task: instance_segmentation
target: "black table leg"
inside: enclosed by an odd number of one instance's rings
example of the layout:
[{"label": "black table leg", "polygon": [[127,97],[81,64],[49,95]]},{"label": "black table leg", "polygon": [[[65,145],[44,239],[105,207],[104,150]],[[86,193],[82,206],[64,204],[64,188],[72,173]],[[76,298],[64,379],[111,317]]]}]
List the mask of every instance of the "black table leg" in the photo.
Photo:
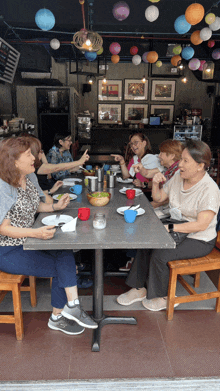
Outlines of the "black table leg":
[{"label": "black table leg", "polygon": [[132,317],[121,317],[105,316],[103,313],[103,295],[104,291],[103,266],[103,249],[95,249],[95,267],[94,280],[93,303],[93,317],[95,321],[99,324],[98,328],[94,330],[93,334],[92,347],[92,351],[96,352],[100,351],[101,328],[107,324],[137,324],[136,318]]}]

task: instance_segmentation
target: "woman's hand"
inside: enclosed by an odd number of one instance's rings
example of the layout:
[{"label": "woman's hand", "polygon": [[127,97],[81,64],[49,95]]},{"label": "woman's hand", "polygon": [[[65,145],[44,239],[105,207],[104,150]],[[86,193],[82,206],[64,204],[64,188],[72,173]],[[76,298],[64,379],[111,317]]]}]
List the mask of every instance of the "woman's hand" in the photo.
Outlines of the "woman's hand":
[{"label": "woman's hand", "polygon": [[45,226],[35,229],[33,229],[33,237],[41,239],[46,240],[53,238],[54,235],[56,231],[56,229],[54,225],[49,225],[51,226]]},{"label": "woman's hand", "polygon": [[158,173],[154,175],[152,181],[154,182],[152,183],[158,184],[162,182],[166,182],[166,178],[165,177],[162,173],[158,172]]},{"label": "woman's hand", "polygon": [[123,156],[119,155],[112,154],[109,156],[113,156],[115,161],[118,162],[119,162],[120,165],[126,164],[125,163]]},{"label": "woman's hand", "polygon": [[68,193],[67,193],[63,195],[59,200],[57,204],[54,204],[54,209],[57,210],[61,210],[67,207],[70,201],[70,197]]},{"label": "woman's hand", "polygon": [[142,163],[136,163],[138,164],[133,164],[132,167],[134,168],[134,172],[137,173],[139,173],[143,168],[143,167]]},{"label": "woman's hand", "polygon": [[90,157],[87,152],[88,152],[88,148],[81,157],[78,162],[79,162],[79,165],[83,165],[86,161],[88,161]]},{"label": "woman's hand", "polygon": [[142,183],[139,179],[135,179],[133,182],[133,184],[137,187],[142,187]]},{"label": "woman's hand", "polygon": [[56,192],[63,184],[63,181],[58,180],[53,186],[50,190],[51,195],[52,194]]}]

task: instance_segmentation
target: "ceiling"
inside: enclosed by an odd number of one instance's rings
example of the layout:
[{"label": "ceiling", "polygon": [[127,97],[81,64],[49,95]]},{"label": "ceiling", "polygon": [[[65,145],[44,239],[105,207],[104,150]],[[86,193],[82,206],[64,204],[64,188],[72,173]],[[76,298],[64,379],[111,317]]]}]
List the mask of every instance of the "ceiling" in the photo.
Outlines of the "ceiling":
[{"label": "ceiling", "polygon": [[[18,0],[1,1],[0,8],[0,37],[9,43],[19,51],[22,52],[26,45],[26,52],[40,48],[48,53],[58,62],[71,61],[84,58],[84,55],[71,44],[73,35],[83,27],[83,20],[81,6],[78,0],[23,0],[18,2]],[[97,32],[103,37],[104,57],[109,61],[111,55],[108,49],[111,42],[117,41],[121,44],[122,48],[120,55],[121,61],[131,61],[130,47],[134,45],[138,46],[140,55],[149,50],[156,50],[161,59],[166,58],[167,43],[190,43],[189,39],[192,32],[196,30],[200,30],[207,25],[204,20],[196,26],[192,26],[190,31],[183,36],[176,33],[174,29],[174,23],[177,17],[185,13],[186,8],[197,0],[161,0],[155,4],[158,8],[160,13],[158,19],[154,22],[148,22],[145,17],[145,11],[147,7],[153,4],[148,0],[125,0],[130,8],[130,14],[126,20],[120,22],[113,17],[112,9],[117,0],[85,0],[85,27]],[[39,29],[35,22],[35,13],[42,8],[46,8],[53,12],[56,22],[54,28],[47,32]],[[203,5],[206,13],[212,11],[215,15],[220,17],[220,0],[199,0],[199,3]],[[207,46],[207,42],[203,42],[200,46],[194,47],[196,55],[201,58],[207,58],[210,54],[210,50]],[[60,39],[61,45],[58,50],[52,50],[49,44],[52,38]],[[216,47],[220,46],[220,30],[213,32],[212,38],[216,40]]]}]

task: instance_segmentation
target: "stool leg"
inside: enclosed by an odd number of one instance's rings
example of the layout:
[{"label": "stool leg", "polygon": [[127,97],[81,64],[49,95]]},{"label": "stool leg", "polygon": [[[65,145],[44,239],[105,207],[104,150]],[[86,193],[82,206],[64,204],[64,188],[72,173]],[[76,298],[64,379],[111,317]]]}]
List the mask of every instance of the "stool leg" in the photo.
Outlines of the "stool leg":
[{"label": "stool leg", "polygon": [[[216,301],[216,305],[215,308],[216,312],[220,312],[220,297],[218,297]],[[218,290],[220,294],[220,272],[219,272],[218,286]]]},{"label": "stool leg", "polygon": [[170,269],[169,285],[168,289],[167,306],[166,313],[168,321],[173,319],[174,310],[175,298],[177,279],[177,273],[174,269]]},{"label": "stool leg", "polygon": [[37,302],[36,291],[36,277],[32,276],[29,276],[30,293],[31,306],[34,307],[36,307]]},{"label": "stool leg", "polygon": [[194,278],[194,287],[197,288],[200,286],[200,272],[196,272],[198,273],[195,273]]},{"label": "stool leg", "polygon": [[15,326],[16,336],[17,340],[22,340],[24,335],[23,318],[21,303],[20,286],[19,288],[18,284],[14,284],[12,288],[13,303],[14,309]]}]

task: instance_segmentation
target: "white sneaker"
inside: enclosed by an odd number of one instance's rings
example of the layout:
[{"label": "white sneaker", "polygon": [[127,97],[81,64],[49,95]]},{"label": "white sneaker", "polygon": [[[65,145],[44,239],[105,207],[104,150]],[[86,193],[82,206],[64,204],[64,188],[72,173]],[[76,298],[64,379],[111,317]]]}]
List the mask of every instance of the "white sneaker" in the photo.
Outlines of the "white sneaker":
[{"label": "white sneaker", "polygon": [[144,287],[139,289],[133,288],[127,292],[117,297],[117,299],[116,299],[119,304],[126,306],[130,305],[136,302],[144,300],[146,297],[147,290]]},{"label": "white sneaker", "polygon": [[[159,311],[167,308],[167,297],[159,298],[161,297],[157,298],[156,298],[149,300],[145,298],[142,302],[143,306],[147,309],[151,311]],[[177,303],[173,306],[176,307],[181,303]]]}]

